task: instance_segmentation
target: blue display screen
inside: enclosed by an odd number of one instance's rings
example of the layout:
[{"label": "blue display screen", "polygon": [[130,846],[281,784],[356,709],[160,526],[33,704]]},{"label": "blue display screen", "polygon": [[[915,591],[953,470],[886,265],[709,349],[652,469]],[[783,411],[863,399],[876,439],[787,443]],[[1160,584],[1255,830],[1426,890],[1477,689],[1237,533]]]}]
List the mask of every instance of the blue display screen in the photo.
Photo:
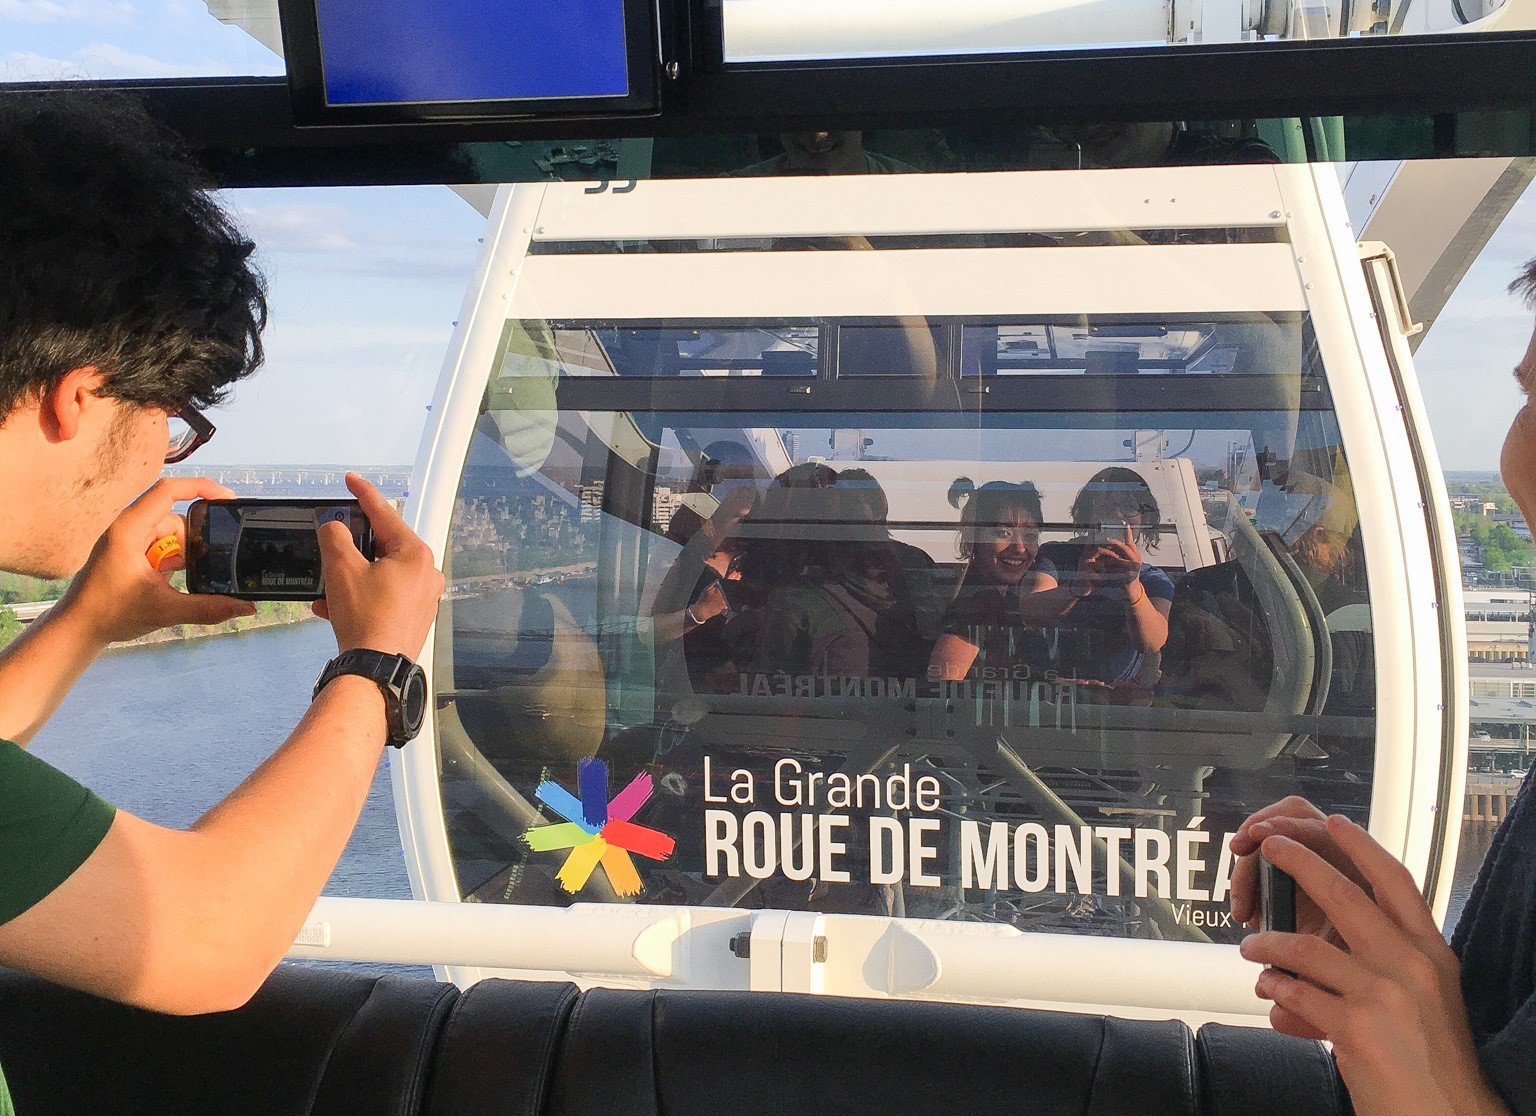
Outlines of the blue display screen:
[{"label": "blue display screen", "polygon": [[326,96],[329,104],[392,104],[611,97],[628,95],[624,0],[315,0]]}]

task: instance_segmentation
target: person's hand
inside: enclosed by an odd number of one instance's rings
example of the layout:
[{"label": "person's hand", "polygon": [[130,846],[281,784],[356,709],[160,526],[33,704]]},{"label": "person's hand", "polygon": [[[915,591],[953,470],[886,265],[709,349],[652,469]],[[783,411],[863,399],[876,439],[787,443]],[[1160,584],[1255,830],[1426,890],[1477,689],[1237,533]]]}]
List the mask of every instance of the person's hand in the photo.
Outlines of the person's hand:
[{"label": "person's hand", "polygon": [[1338,814],[1321,822],[1326,838],[1352,869],[1355,879],[1300,842],[1275,833],[1262,840],[1262,855],[1295,879],[1299,893],[1307,894],[1337,934],[1337,944],[1305,933],[1262,932],[1245,938],[1239,947],[1245,959],[1269,966],[1258,978],[1255,994],[1273,1002],[1270,1023],[1284,1034],[1329,1041],[1356,1111],[1362,1115],[1505,1113],[1479,1066],[1461,992],[1458,960],[1445,941],[1411,874],[1359,826]]},{"label": "person's hand", "polygon": [[435,566],[431,549],[408,527],[393,506],[370,484],[355,474],[347,474],[346,483],[372,524],[377,559],[371,564],[357,548],[347,527],[339,522],[326,523],[318,529],[326,596],[312,607],[317,615],[329,620],[335,631],[339,651],[366,648],[417,659],[434,620],[445,581]]},{"label": "person's hand", "polygon": [[[196,498],[230,499],[235,493],[204,478],[166,478],[157,482],[120,514],[96,544],[88,561],[71,583],[58,608],[63,616],[73,616],[102,644],[132,640],[167,626],[182,624],[212,625],[255,613],[253,603],[222,596],[183,593],[170,585],[170,574],[184,568],[187,539],[186,519],[172,510],[176,503]],[[156,570],[145,554],[160,537],[174,536],[183,552],[163,560]]]},{"label": "person's hand", "polygon": [[[1326,815],[1310,802],[1298,796],[1291,796],[1254,813],[1239,826],[1230,843],[1231,852],[1237,858],[1231,880],[1230,901],[1234,922],[1256,929],[1260,921],[1259,878],[1259,847],[1265,839],[1278,835],[1307,847],[1359,886],[1368,890],[1369,886],[1325,826]],[[1337,946],[1341,943],[1325,913],[1299,886],[1296,898],[1296,923],[1298,933],[1314,935]]]},{"label": "person's hand", "polygon": [[709,583],[694,602],[689,606],[688,611],[700,626],[729,611],[729,603],[720,582],[717,578]]},{"label": "person's hand", "polygon": [[1134,540],[1132,529],[1127,524],[1120,532],[1091,547],[1083,557],[1078,570],[1092,584],[1127,586],[1138,577],[1143,565],[1143,557]]}]

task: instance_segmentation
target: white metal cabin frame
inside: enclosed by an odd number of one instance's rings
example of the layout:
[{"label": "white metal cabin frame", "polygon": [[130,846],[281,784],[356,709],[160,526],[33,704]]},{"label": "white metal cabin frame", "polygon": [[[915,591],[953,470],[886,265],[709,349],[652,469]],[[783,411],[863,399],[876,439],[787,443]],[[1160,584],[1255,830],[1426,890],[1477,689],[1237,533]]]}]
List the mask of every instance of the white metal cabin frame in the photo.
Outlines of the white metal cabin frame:
[{"label": "white metal cabin frame", "polygon": [[[1464,707],[1465,678],[1444,678],[1445,664],[1461,669],[1455,591],[1437,600],[1435,561],[1455,562],[1454,539],[1430,536],[1422,500],[1445,501],[1416,390],[1399,395],[1335,172],[1325,165],[770,180],[654,181],[597,193],[579,183],[501,187],[424,434],[407,518],[442,558],[465,454],[508,318],[1115,313],[1307,311],[1316,329],[1357,494],[1370,582],[1378,694],[1371,832],[1425,884],[1434,879],[1437,912],[1442,918],[1455,858],[1467,730],[1443,706]],[[569,909],[461,904],[446,839],[431,723],[391,767],[399,824],[416,903],[320,899],[293,956],[431,964],[460,984],[488,975],[568,975],[587,983],[754,988],[1008,1003],[1251,1022],[1267,1010],[1251,993],[1256,970],[1228,946],[1021,933],[1008,927],[733,909],[579,904]],[[916,249],[898,271],[874,252],[772,252],[599,256],[527,254],[532,241],[860,235],[1284,225],[1289,243],[985,250],[989,282],[964,289],[937,277],[947,257],[973,249]],[[753,938],[749,965],[732,956],[726,942],[745,931]],[[1387,322],[1409,383],[1404,321]],[[1101,277],[1108,266],[1122,279],[1107,300]],[[1419,472],[1427,460],[1430,492],[1420,491]],[[871,959],[885,978],[868,982]]]}]

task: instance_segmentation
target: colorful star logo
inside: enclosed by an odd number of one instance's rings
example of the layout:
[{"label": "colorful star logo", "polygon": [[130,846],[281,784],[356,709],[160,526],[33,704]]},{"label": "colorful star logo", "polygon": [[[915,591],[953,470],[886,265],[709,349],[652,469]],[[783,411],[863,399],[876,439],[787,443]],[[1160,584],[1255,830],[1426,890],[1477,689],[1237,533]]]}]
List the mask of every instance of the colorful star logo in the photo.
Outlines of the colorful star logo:
[{"label": "colorful star logo", "polygon": [[637,895],[643,887],[630,853],[660,861],[669,858],[674,850],[675,839],[658,831],[634,823],[630,820],[654,793],[650,773],[641,772],[611,800],[607,798],[608,770],[604,760],[588,759],[578,763],[579,800],[559,784],[546,779],[537,788],[536,797],[567,820],[563,823],[532,827],[523,836],[532,851],[571,850],[557,876],[565,891],[575,894],[585,886],[599,862],[618,896]]}]

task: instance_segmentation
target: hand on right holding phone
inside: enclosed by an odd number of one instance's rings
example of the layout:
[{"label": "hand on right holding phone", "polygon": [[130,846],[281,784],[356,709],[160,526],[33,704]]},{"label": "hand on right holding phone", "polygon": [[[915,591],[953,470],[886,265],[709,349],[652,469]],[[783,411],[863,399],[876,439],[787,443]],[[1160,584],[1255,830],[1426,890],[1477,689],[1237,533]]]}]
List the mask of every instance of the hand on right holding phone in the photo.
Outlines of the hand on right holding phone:
[{"label": "hand on right holding phone", "polygon": [[1233,841],[1249,870],[1233,878],[1233,916],[1247,922],[1255,912],[1256,853],[1262,843],[1264,857],[1296,880],[1298,933],[1271,931],[1249,935],[1239,946],[1244,959],[1267,967],[1258,975],[1255,994],[1271,1002],[1270,1025],[1284,1034],[1328,1041],[1359,1116],[1399,1116],[1404,1112],[1457,1116],[1508,1112],[1481,1070],[1461,991],[1459,961],[1445,940],[1412,874],[1363,829],[1340,814],[1326,817],[1303,799],[1290,798],[1256,814]]},{"label": "hand on right holding phone", "polygon": [[[1239,826],[1231,841],[1231,852],[1238,858],[1232,874],[1230,900],[1234,921],[1250,928],[1258,928],[1260,916],[1259,885],[1259,850],[1264,840],[1275,835],[1287,838],[1308,848],[1369,894],[1369,885],[1351,859],[1338,845],[1326,826],[1326,815],[1309,801],[1298,796],[1291,796],[1255,812]],[[1298,887],[1296,898],[1296,933],[1315,935],[1335,945],[1341,944],[1339,937],[1322,909]]]},{"label": "hand on right holding phone", "polygon": [[346,483],[372,524],[377,558],[371,564],[357,548],[347,527],[339,522],[327,523],[318,528],[326,597],[313,605],[316,615],[331,621],[340,652],[364,647],[417,660],[436,615],[445,580],[436,568],[430,548],[411,530],[391,504],[373,486],[356,474],[347,474]]}]

